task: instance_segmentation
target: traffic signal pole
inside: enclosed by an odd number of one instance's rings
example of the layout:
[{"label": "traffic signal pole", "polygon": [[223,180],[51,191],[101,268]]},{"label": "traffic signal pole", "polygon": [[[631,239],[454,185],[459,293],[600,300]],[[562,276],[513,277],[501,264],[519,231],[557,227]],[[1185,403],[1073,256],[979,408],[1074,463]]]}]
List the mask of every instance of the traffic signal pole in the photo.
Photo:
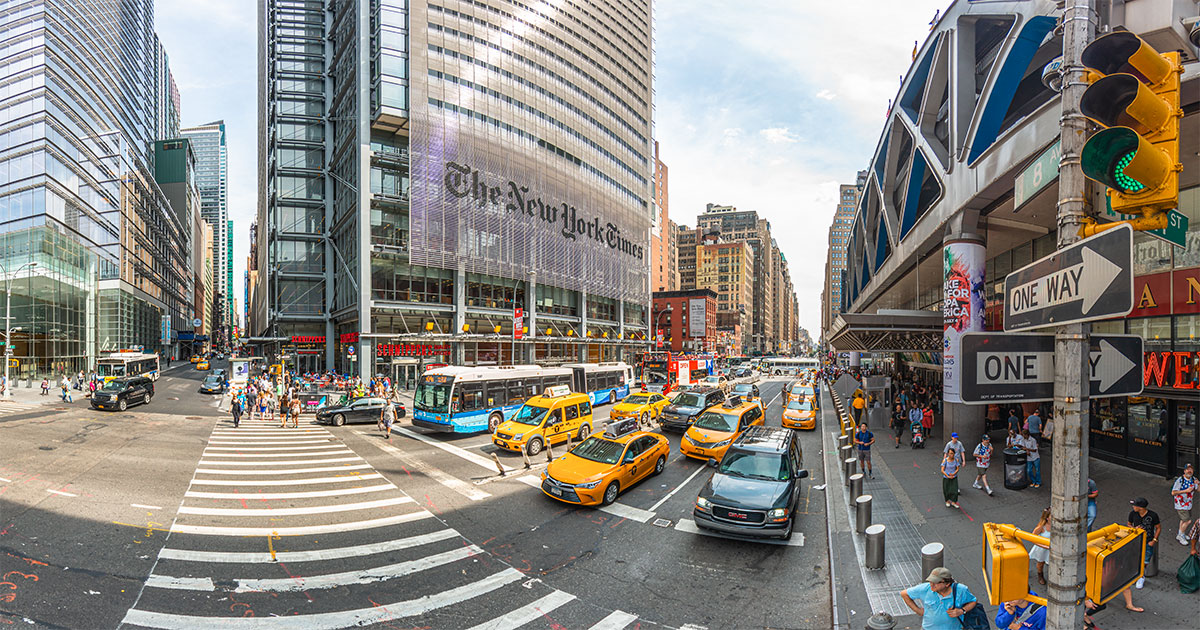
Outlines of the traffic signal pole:
[{"label": "traffic signal pole", "polygon": [[[1057,326],[1055,330],[1055,370],[1051,491],[1050,555],[1047,574],[1047,629],[1052,630],[1076,630],[1083,625],[1083,603],[1086,579],[1086,481],[1088,476],[1089,382],[1088,364],[1090,323]],[[1096,0],[1066,0],[1062,16],[1063,48],[1060,132],[1061,146],[1057,216],[1059,249],[1078,241],[1080,229],[1085,223],[1088,185],[1081,164],[1081,154],[1088,135],[1089,122],[1080,111],[1080,99],[1088,85],[1081,57],[1085,47],[1095,36]]]}]

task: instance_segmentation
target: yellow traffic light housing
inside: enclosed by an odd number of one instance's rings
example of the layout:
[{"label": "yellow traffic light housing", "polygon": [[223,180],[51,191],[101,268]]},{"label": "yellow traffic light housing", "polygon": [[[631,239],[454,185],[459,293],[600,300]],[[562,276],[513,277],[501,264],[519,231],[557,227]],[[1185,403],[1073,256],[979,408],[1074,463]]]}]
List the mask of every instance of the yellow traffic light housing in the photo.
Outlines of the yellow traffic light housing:
[{"label": "yellow traffic light housing", "polygon": [[1179,159],[1180,81],[1181,68],[1179,54],[1175,52],[1160,54],[1133,33],[1119,30],[1095,40],[1082,52],[1083,65],[1103,75],[1090,85],[1081,98],[1080,111],[1091,120],[1107,128],[1090,137],[1081,153],[1082,168],[1086,176],[1108,187],[1109,204],[1114,211],[1129,214],[1157,215],[1178,205],[1178,174],[1182,169]]},{"label": "yellow traffic light housing", "polygon": [[1026,599],[1029,593],[1028,577],[1029,557],[1026,548],[1016,537],[1011,525],[1007,526],[986,522],[983,527],[984,533],[984,542],[982,552],[982,564],[986,589],[990,603],[995,606],[1008,601]]},{"label": "yellow traffic light housing", "polygon": [[1143,576],[1145,555],[1145,530],[1114,524],[1088,534],[1086,572],[1086,596],[1097,604],[1103,604],[1127,588]]}]

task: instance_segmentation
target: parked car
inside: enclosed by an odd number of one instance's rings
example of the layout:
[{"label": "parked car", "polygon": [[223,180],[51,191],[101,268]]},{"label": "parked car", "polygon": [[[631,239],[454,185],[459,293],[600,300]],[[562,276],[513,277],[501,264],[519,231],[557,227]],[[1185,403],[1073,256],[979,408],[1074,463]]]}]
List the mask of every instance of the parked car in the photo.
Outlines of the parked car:
[{"label": "parked car", "polygon": [[730,445],[720,462],[710,458],[709,465],[717,469],[698,494],[693,513],[696,525],[700,528],[735,537],[777,537],[789,540],[794,530],[798,500],[801,495],[801,480],[808,476],[808,471],[802,468],[802,453],[797,434],[791,430],[778,427],[755,426],[746,430]]},{"label": "parked car", "polygon": [[114,409],[122,411],[126,410],[129,405],[137,403],[150,403],[154,393],[154,383],[150,378],[139,376],[112,379],[93,395],[91,402],[92,407],[96,409]]},{"label": "parked car", "polygon": [[[380,419],[381,411],[388,402],[382,398],[366,396],[354,399],[343,405],[331,405],[323,407],[317,410],[316,419],[318,423],[328,423],[339,426],[349,423],[375,423]],[[405,417],[406,409],[401,402],[391,402],[395,409],[397,418]]]}]

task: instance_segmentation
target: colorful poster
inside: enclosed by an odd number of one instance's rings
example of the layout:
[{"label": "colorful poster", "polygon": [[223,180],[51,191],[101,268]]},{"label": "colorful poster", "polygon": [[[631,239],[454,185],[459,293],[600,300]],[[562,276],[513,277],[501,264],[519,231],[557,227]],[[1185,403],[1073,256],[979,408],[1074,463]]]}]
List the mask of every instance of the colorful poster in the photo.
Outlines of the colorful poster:
[{"label": "colorful poster", "polygon": [[962,333],[983,331],[984,299],[985,245],[972,241],[955,241],[944,244],[944,293],[943,384],[944,402],[961,403],[961,373],[957,364]]}]

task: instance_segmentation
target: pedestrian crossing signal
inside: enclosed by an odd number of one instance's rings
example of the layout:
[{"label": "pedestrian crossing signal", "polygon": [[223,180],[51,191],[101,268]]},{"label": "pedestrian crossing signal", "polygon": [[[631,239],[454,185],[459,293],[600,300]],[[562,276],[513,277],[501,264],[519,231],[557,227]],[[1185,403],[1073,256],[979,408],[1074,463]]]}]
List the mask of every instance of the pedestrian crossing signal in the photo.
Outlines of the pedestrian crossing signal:
[{"label": "pedestrian crossing signal", "polygon": [[1143,576],[1145,556],[1145,533],[1143,529],[1114,524],[1088,534],[1086,573],[1086,596],[1097,604],[1103,604],[1126,589]]},{"label": "pedestrian crossing signal", "polygon": [[998,605],[1004,602],[1027,598],[1029,590],[1028,579],[1029,555],[1023,544],[1010,532],[1004,531],[1013,527],[992,523],[985,523],[983,527],[985,538],[982,553],[982,563],[986,590],[991,604]]}]

